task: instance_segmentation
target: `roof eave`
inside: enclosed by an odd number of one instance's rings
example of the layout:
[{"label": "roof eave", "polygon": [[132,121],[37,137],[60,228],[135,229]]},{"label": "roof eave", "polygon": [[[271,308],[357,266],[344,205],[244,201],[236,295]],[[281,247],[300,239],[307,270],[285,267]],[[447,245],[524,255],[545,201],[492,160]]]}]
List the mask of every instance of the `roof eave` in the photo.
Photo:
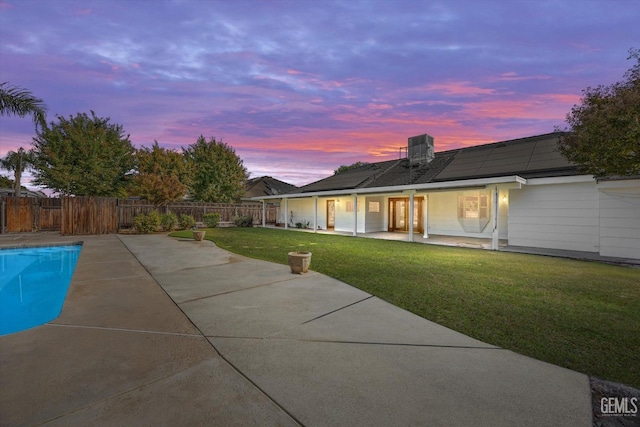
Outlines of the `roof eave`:
[{"label": "roof eave", "polygon": [[449,189],[459,188],[478,187],[497,184],[507,184],[512,183],[521,184],[526,184],[527,180],[517,175],[472,179],[416,184],[393,186],[379,187],[357,188],[338,190],[288,194],[284,194],[275,196],[257,197],[250,198],[253,200],[260,201],[265,200],[302,198],[347,195],[352,195],[386,193],[400,193],[410,191],[423,191]]}]

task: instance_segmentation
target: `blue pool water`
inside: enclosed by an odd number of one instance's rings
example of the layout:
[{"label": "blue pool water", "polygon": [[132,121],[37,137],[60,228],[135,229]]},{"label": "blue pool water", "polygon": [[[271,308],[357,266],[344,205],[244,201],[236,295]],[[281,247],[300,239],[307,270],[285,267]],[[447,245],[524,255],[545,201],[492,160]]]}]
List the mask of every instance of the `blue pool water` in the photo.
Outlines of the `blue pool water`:
[{"label": "blue pool water", "polygon": [[65,246],[33,247],[9,249],[0,249],[0,335],[5,335],[38,326],[57,318],[60,314],[81,248],[79,244]]}]

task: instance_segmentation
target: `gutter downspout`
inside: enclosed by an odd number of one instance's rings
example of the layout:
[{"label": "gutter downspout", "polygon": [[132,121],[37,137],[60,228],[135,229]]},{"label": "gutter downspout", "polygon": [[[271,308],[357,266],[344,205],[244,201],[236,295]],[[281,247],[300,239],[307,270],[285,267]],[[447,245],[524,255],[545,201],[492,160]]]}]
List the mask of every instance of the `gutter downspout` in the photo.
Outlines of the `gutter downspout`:
[{"label": "gutter downspout", "polygon": [[266,203],[264,199],[262,201],[262,227],[265,228],[266,226]]}]

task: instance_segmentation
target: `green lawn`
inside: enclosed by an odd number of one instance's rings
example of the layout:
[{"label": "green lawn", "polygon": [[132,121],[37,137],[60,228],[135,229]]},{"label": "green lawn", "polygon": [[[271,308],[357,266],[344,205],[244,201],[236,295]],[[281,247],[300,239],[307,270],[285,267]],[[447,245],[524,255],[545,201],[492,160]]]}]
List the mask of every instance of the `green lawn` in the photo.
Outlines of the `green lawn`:
[{"label": "green lawn", "polygon": [[[547,257],[392,241],[260,228],[207,229],[207,237],[224,249],[253,258],[287,264],[287,252],[297,250],[312,251],[311,269],[343,281],[411,312],[482,341],[593,376],[640,387],[640,269]],[[189,232],[175,232],[173,236],[192,236]]]}]

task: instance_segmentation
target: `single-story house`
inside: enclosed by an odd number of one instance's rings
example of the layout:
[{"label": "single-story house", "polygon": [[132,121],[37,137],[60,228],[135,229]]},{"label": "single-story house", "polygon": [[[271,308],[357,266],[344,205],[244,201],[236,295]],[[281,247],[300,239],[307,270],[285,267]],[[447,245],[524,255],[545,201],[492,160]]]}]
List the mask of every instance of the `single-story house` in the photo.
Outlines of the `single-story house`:
[{"label": "single-story house", "polygon": [[640,177],[613,178],[601,180],[580,173],[577,166],[567,161],[557,150],[559,132],[435,153],[433,138],[427,134],[409,138],[405,158],[369,164],[305,185],[285,194],[253,198],[265,202],[281,201],[280,222],[287,227],[302,224],[316,230],[334,230],[355,235],[377,232],[406,233],[410,242],[417,235],[428,239],[429,235],[491,238],[491,249],[498,249],[498,241],[506,241],[507,245],[591,252],[605,256],[640,259]]}]

